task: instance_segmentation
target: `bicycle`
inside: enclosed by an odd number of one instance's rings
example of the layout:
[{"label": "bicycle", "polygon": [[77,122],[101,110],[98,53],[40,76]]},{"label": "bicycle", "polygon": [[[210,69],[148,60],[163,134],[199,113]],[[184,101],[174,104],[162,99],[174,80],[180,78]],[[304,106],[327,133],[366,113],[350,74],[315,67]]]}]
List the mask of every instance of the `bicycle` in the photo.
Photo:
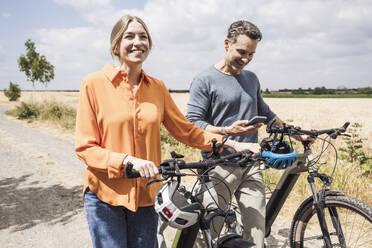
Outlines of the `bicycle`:
[{"label": "bicycle", "polygon": [[[345,123],[344,127],[322,130],[303,130],[298,127],[285,125],[281,128],[268,126],[267,132],[271,135],[261,142],[263,151],[257,162],[263,161],[267,165],[279,169],[285,169],[266,206],[266,237],[270,235],[271,227],[302,172],[308,172],[307,179],[313,195],[308,197],[298,208],[293,218],[290,230],[289,242],[291,247],[370,247],[372,243],[372,208],[359,200],[346,196],[343,192],[330,190],[334,169],[331,176],[319,173],[319,160],[326,148],[325,143],[331,144],[327,138],[318,137],[324,134],[335,140],[339,135],[344,135],[349,123]],[[183,228],[172,247],[183,248],[192,247],[199,229],[202,231],[207,247],[243,247],[251,247],[253,243],[239,243],[244,242],[239,235],[237,229],[236,213],[232,210],[222,211],[218,209],[208,211],[201,206],[197,221],[193,225]],[[167,160],[160,165],[160,170],[165,180],[177,178],[177,188],[181,182],[181,177],[188,175],[179,171],[183,169],[202,168],[204,177],[208,182],[208,170],[219,164],[231,165],[236,164],[245,164],[250,158],[250,153],[241,152],[196,163],[186,163],[177,155],[171,160]],[[296,159],[291,166],[287,163],[282,163],[278,160],[270,160],[273,149],[283,143],[284,136],[299,135],[309,135],[314,138],[319,138],[323,140],[322,150],[318,156],[314,156],[307,141],[301,142],[305,152],[296,155]],[[210,233],[210,224],[212,219],[217,216],[224,216],[229,233],[219,237],[213,244]],[[199,203],[198,199],[193,196],[192,192],[181,189],[193,203]],[[323,187],[318,191],[315,186],[316,177],[323,183]],[[218,146],[214,145],[213,152],[218,154]],[[283,153],[289,153],[288,149],[283,149]],[[354,230],[360,231],[356,236]],[[351,233],[346,232],[351,228]],[[348,218],[351,214],[354,218]],[[238,157],[239,161],[233,160]]]},{"label": "bicycle", "polygon": [[[243,240],[235,228],[236,224],[236,216],[235,211],[229,209],[225,211],[219,208],[209,209],[203,202],[202,196],[204,192],[209,192],[213,187],[208,175],[208,171],[220,164],[232,166],[238,165],[236,159],[243,162],[248,161],[252,155],[249,151],[245,151],[205,161],[188,163],[180,159],[184,156],[172,152],[172,159],[163,161],[159,167],[159,173],[164,178],[154,180],[148,183],[148,185],[160,181],[166,181],[159,190],[156,197],[155,210],[159,204],[160,206],[158,210],[159,215],[164,222],[164,227],[168,225],[175,228],[182,229],[182,234],[175,239],[172,247],[193,247],[199,229],[202,231],[205,243],[208,248],[216,248],[231,247],[248,248],[255,245],[251,242]],[[213,244],[210,231],[211,220],[218,216],[225,218],[225,223],[229,228],[229,233],[222,234]],[[181,185],[181,178],[187,176],[194,176],[198,177],[201,187],[205,190],[200,191],[194,190],[188,191],[185,187]],[[140,176],[138,172],[132,170],[132,166],[129,162],[126,169],[126,175],[130,178],[135,178]],[[185,169],[197,169],[201,175],[197,173],[193,174],[187,174],[179,172]],[[217,154],[222,144],[216,144],[216,140],[213,140],[213,148]],[[212,201],[216,200],[217,196],[212,197]]]},{"label": "bicycle", "polygon": [[[372,208],[359,200],[346,195],[341,191],[330,190],[330,188],[337,163],[337,159],[331,176],[318,172],[320,168],[319,160],[323,153],[327,148],[324,143],[331,144],[329,139],[334,139],[344,134],[350,122],[346,122],[341,128],[337,128],[322,130],[303,130],[299,127],[289,126],[284,125],[282,129],[277,127],[267,129],[267,132],[274,136],[274,139],[281,134],[280,140],[285,135],[309,135],[314,138],[319,138],[320,135],[326,135],[330,138],[321,138],[323,142],[322,150],[318,156],[314,156],[308,142],[301,142],[304,149],[303,154],[298,154],[296,162],[292,166],[285,170],[269,200],[266,207],[266,238],[270,233],[271,227],[284,203],[297,181],[301,173],[308,172],[307,180],[310,186],[313,195],[309,197],[299,206],[294,216],[291,224],[289,241],[291,247],[324,247],[328,248],[333,247],[372,247]],[[319,190],[316,189],[315,182],[316,177],[323,183],[323,187]],[[333,146],[335,150],[337,158],[337,149]],[[351,214],[354,218],[349,218]],[[353,232],[358,230],[358,234]],[[264,140],[263,143],[268,142]]]}]

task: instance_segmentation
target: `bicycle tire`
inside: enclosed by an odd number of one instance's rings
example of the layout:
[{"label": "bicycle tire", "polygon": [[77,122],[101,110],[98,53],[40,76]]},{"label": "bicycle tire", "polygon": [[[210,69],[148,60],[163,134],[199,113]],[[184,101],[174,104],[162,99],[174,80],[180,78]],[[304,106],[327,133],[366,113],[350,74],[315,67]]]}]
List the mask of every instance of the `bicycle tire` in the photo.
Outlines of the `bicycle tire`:
[{"label": "bicycle tire", "polygon": [[[354,198],[340,195],[329,195],[325,197],[324,208],[325,217],[329,233],[330,233],[331,241],[333,247],[361,247],[365,248],[372,247],[372,208],[368,205]],[[316,212],[313,204],[312,197],[309,197],[299,208],[296,213],[292,222],[290,233],[290,244],[292,248],[324,247],[323,237]],[[338,216],[335,219],[340,221],[341,227],[341,231],[337,231],[334,224],[332,223],[331,214],[331,211],[333,216]]]}]

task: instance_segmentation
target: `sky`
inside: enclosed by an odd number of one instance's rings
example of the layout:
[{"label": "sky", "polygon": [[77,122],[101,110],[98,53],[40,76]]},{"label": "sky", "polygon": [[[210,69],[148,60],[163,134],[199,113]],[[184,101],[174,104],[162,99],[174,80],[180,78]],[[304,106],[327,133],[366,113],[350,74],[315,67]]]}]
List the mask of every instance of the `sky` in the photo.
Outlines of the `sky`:
[{"label": "sky", "polygon": [[[98,71],[106,64],[119,64],[111,58],[109,37],[113,26],[120,17],[126,14],[136,15],[142,18],[148,26],[153,42],[153,48],[143,67],[146,73],[164,81],[169,89],[188,89],[191,81],[197,74],[221,60],[225,53],[223,44],[229,26],[232,22],[243,19],[255,23],[261,30],[263,37],[257,48],[254,59],[244,68],[256,73],[260,81],[262,89],[276,90],[286,88],[312,88],[324,86],[328,88],[346,88],[372,87],[372,1],[367,0],[204,0],[18,0],[0,0],[0,89],[8,88],[10,81],[18,84],[24,90],[40,89],[57,90],[78,90],[83,78],[90,73]],[[40,83],[35,82],[35,88],[27,79],[24,73],[19,71],[17,60],[21,55],[26,53],[24,44],[27,39],[34,41],[38,52],[55,66],[55,77],[46,88]]]}]

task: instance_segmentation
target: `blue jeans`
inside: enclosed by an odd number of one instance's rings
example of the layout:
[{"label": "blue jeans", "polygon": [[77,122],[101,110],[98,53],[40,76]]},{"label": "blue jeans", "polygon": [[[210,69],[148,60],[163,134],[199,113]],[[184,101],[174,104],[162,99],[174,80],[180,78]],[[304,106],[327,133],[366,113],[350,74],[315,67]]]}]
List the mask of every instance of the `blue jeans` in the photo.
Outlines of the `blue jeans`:
[{"label": "blue jeans", "polygon": [[84,196],[84,206],[90,233],[94,248],[154,248],[157,244],[156,239],[158,215],[155,211],[153,206],[147,207],[142,207],[138,208],[137,212],[133,212],[122,206],[113,206],[103,202],[88,188]]}]

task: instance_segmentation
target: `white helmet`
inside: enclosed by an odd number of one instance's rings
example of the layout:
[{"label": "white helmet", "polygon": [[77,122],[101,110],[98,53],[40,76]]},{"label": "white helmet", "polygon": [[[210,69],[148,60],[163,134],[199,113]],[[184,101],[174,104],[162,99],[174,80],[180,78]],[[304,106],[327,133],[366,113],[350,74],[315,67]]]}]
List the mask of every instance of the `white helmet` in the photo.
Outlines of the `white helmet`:
[{"label": "white helmet", "polygon": [[179,229],[183,229],[192,225],[196,223],[202,207],[200,203],[196,202],[192,203],[189,199],[186,198],[184,193],[180,191],[178,182],[174,180],[170,180],[162,185],[159,190],[156,196],[155,201],[155,210],[159,215],[163,221],[168,223],[172,227]]}]

